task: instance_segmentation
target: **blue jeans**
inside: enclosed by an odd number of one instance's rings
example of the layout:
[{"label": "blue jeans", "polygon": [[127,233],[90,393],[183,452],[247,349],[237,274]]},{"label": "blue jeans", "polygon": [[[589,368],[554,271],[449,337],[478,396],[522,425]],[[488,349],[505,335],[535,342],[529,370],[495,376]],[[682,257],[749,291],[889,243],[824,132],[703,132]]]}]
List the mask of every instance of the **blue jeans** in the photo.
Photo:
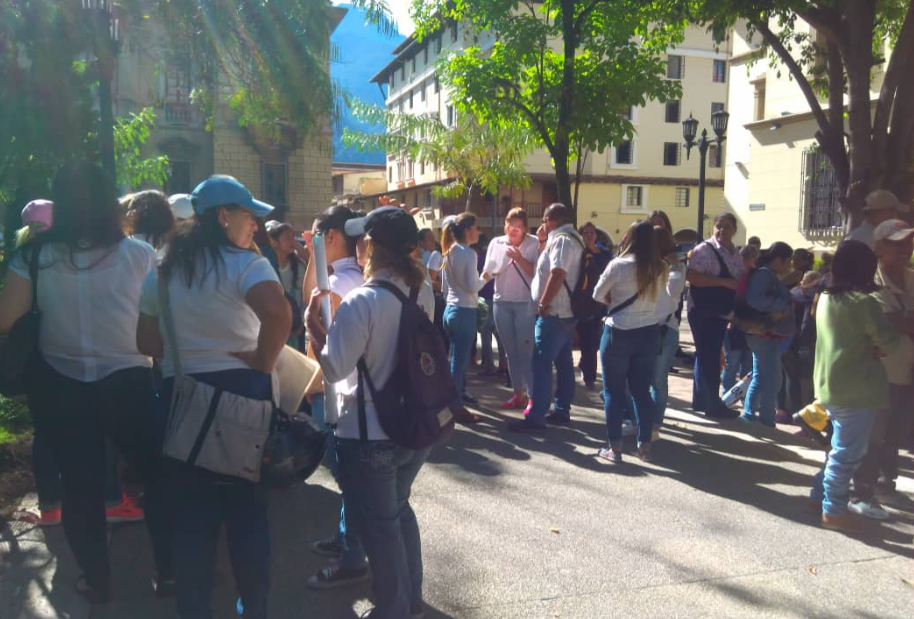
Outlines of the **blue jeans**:
[{"label": "blue jeans", "polygon": [[546,415],[553,401],[552,368],[555,364],[557,385],[554,395],[554,403],[555,415],[568,416],[575,391],[575,380],[572,353],[573,334],[576,322],[575,318],[561,319],[555,316],[538,316],[535,323],[532,365],[533,387],[531,412],[526,416],[529,422],[535,424],[544,424]]},{"label": "blue jeans", "polygon": [[496,301],[494,305],[494,315],[497,329],[507,357],[508,366],[513,388],[517,391],[525,391],[529,397],[532,391],[533,380],[532,373],[532,359],[534,346],[535,314],[532,302],[518,302]]},{"label": "blue jeans", "polygon": [[477,322],[477,308],[466,308],[449,305],[445,309],[443,318],[445,330],[450,343],[450,353],[451,371],[455,384],[457,395],[453,404],[454,408],[463,408],[463,394],[465,390],[465,379],[470,357],[470,352],[476,336]]},{"label": "blue jeans", "polygon": [[866,454],[870,436],[877,414],[874,409],[856,409],[835,407],[825,404],[831,419],[833,431],[831,442],[831,449],[827,456],[824,468],[814,477],[811,498],[816,501],[822,500],[823,515],[838,516],[846,514],[850,493],[850,481]]},{"label": "blue jeans", "polygon": [[727,321],[719,317],[706,315],[693,310],[688,313],[688,320],[693,336],[695,344],[695,354],[692,408],[696,411],[710,412],[723,407],[720,397],[720,355],[727,326]]},{"label": "blue jeans", "polygon": [[654,375],[651,387],[651,394],[654,407],[654,413],[653,426],[658,427],[663,423],[668,402],[668,394],[669,372],[674,360],[675,353],[679,345],[679,331],[669,327],[661,337],[660,353],[657,358]]},{"label": "blue jeans", "polygon": [[372,589],[375,608],[371,615],[373,619],[401,619],[410,615],[410,608],[422,604],[423,569],[419,526],[409,500],[412,485],[429,453],[428,449],[416,451],[405,449],[389,441],[363,441],[350,439],[338,439],[337,444],[341,484],[352,499],[350,503],[350,516],[356,520],[367,552],[372,571]]},{"label": "blue jeans", "polygon": [[[176,524],[174,536],[174,555],[177,590],[176,608],[181,619],[213,619],[212,599],[213,576],[221,527],[225,524],[231,565],[245,619],[264,619],[267,615],[267,596],[270,585],[270,543],[267,504],[267,489],[262,485],[238,478],[217,475],[203,469],[166,459],[167,466],[171,473],[167,480],[171,509]],[[238,369],[192,375],[198,380],[246,397],[270,400],[272,390],[270,375],[252,370]],[[163,400],[170,403],[174,379],[166,379]]]},{"label": "blue jeans", "polygon": [[780,389],[782,377],[781,356],[781,341],[769,339],[755,335],[747,334],[747,341],[752,352],[753,360],[752,378],[745,397],[745,407],[743,418],[749,420],[755,420],[756,413],[762,425],[773,427],[775,423],[778,393]]},{"label": "blue jeans", "polygon": [[609,443],[614,449],[622,445],[622,426],[625,410],[629,402],[629,392],[633,401],[638,424],[638,445],[650,444],[653,427],[654,405],[650,395],[650,388],[655,376],[657,361],[661,347],[660,326],[656,325],[628,330],[619,329],[606,324],[600,346],[601,360],[603,372],[604,405]]},{"label": "blue jeans", "polygon": [[721,374],[721,386],[724,393],[728,391],[742,378],[750,373],[753,365],[752,352],[745,341],[746,334],[742,334],[738,337],[744,341],[741,342],[742,348],[733,349],[731,345],[731,327],[726,333],[723,343],[723,348],[725,357],[725,366]]}]

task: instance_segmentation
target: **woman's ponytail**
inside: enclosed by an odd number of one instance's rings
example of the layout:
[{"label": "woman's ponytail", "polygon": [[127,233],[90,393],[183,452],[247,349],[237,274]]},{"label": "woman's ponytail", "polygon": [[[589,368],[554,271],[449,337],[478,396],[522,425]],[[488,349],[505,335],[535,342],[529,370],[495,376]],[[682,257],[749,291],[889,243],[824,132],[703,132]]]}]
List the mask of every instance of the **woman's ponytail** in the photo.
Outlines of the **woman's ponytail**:
[{"label": "woman's ponytail", "polygon": [[452,220],[446,222],[443,227],[441,238],[442,254],[446,256],[453,245],[457,243],[457,240],[454,233],[454,229],[456,226],[455,222]]}]

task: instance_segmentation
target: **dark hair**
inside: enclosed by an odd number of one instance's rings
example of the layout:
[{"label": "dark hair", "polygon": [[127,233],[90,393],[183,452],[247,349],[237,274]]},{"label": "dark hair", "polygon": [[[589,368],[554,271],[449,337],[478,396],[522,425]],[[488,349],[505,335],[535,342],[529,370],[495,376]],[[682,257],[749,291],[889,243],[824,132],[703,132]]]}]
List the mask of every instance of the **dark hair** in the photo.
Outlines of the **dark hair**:
[{"label": "dark hair", "polygon": [[770,247],[760,252],[757,263],[758,268],[768,266],[776,259],[785,259],[789,260],[793,254],[793,249],[787,243],[781,242],[774,242]]},{"label": "dark hair", "polygon": [[420,243],[425,239],[428,234],[432,234],[433,235],[434,233],[432,229],[427,227],[419,230],[417,239],[418,238],[420,242]]},{"label": "dark hair", "polygon": [[814,262],[814,254],[808,250],[804,248],[797,248],[793,253],[793,260],[801,259],[806,262],[811,270]]},{"label": "dark hair", "polygon": [[619,256],[634,255],[636,264],[638,291],[639,295],[646,295],[652,300],[656,300],[660,283],[665,284],[669,271],[669,267],[662,259],[653,225],[647,219],[633,223],[627,232],[629,243]]},{"label": "dark hair", "polygon": [[719,213],[715,218],[714,221],[715,226],[721,222],[725,220],[730,222],[734,227],[734,229],[738,229],[738,224],[735,215],[729,212]]},{"label": "dark hair", "polygon": [[665,212],[661,210],[654,210],[650,215],[648,219],[649,221],[655,217],[662,219],[666,228],[672,233],[672,226],[669,218]]},{"label": "dark hair", "polygon": [[441,239],[442,253],[446,256],[454,244],[464,242],[466,230],[471,229],[478,219],[475,214],[468,212],[463,212],[443,227]]},{"label": "dark hair", "polygon": [[147,190],[135,194],[129,203],[130,221],[132,229],[132,234],[143,234],[148,236],[151,245],[157,249],[163,246],[167,240],[169,234],[173,233],[175,226],[175,218],[165,194],[157,190]]},{"label": "dark hair", "polygon": [[360,216],[347,207],[343,206],[332,206],[315,217],[317,233],[326,234],[331,230],[336,230],[340,232],[346,241],[347,247],[347,255],[351,257],[355,256],[358,237],[350,237],[345,234],[344,226],[347,221],[358,218]]},{"label": "dark hair", "polygon": [[757,236],[750,236],[747,241],[747,245],[752,245],[756,246],[760,248],[761,246],[761,241],[759,237]]},{"label": "dark hair", "polygon": [[844,240],[838,247],[833,260],[831,272],[831,280],[825,291],[833,295],[840,295],[854,291],[865,293],[871,293],[878,289],[874,279],[878,264],[878,261],[873,251],[864,243],[852,240]]},{"label": "dark hair", "polygon": [[661,257],[667,256],[674,252],[676,245],[670,229],[658,226],[654,226],[654,232],[657,239],[658,247]]},{"label": "dark hair", "polygon": [[563,224],[567,224],[573,220],[573,214],[570,208],[560,203],[552,203],[544,212],[544,216],[546,220],[553,221],[558,220]]},{"label": "dark hair", "polygon": [[[201,284],[210,272],[215,272],[218,280],[225,265],[221,250],[226,248],[238,251],[249,251],[236,247],[228,237],[224,228],[219,224],[219,209],[224,208],[230,212],[242,208],[235,204],[221,207],[208,209],[177,229],[168,242],[164,258],[160,268],[165,277],[172,278],[177,270],[181,273],[188,288],[192,287],[196,280]],[[202,272],[198,272],[198,267],[202,267]]]},{"label": "dark hair", "polygon": [[72,252],[78,249],[106,248],[114,246],[124,238],[121,210],[114,181],[99,165],[86,161],[75,161],[64,165],[56,174],[52,186],[52,200],[54,204],[54,227],[40,235],[42,242],[58,242],[67,245]]}]

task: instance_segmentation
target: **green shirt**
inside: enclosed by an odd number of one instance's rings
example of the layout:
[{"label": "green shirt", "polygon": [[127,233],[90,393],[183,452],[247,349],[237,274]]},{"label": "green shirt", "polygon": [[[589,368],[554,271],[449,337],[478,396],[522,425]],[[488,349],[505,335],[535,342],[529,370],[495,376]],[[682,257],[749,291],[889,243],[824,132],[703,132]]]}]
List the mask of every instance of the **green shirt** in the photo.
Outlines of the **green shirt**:
[{"label": "green shirt", "polygon": [[836,296],[824,293],[820,297],[816,311],[817,336],[814,375],[816,397],[825,404],[845,408],[879,409],[888,407],[888,383],[885,369],[877,357],[877,349],[883,353],[891,352],[896,346],[898,335],[888,322],[875,298],[859,291]]}]

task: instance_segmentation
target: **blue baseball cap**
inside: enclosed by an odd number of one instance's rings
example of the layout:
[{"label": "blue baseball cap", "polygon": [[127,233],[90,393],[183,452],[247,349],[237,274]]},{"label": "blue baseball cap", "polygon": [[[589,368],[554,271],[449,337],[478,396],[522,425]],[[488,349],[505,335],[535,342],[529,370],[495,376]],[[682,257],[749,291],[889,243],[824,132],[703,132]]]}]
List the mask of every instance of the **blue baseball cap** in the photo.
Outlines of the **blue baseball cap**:
[{"label": "blue baseball cap", "polygon": [[253,198],[252,194],[238,181],[233,177],[225,175],[214,175],[200,183],[191,194],[191,199],[195,213],[202,214],[207,210],[230,205],[237,205],[250,211],[256,217],[264,217],[273,211],[274,207]]}]

